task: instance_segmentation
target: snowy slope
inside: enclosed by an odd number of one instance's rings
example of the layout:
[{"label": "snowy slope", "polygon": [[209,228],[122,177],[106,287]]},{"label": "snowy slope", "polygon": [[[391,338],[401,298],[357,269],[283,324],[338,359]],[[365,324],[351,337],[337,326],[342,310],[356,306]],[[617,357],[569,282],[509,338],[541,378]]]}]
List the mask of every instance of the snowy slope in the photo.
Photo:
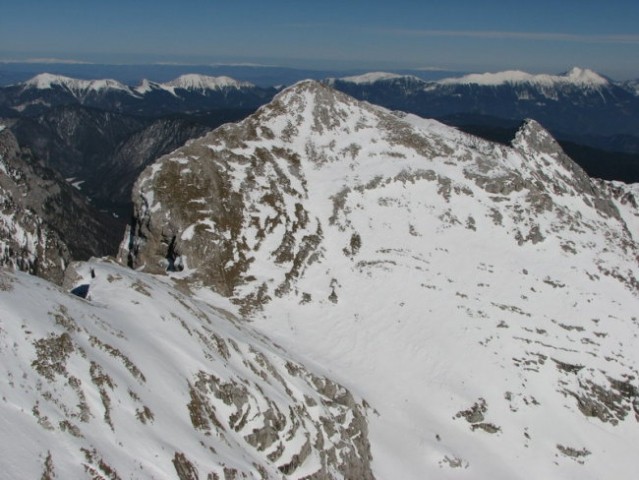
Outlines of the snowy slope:
[{"label": "snowy slope", "polygon": [[297,479],[313,473],[320,478],[370,478],[366,416],[370,412],[363,401],[330,380],[308,369],[223,308],[228,302],[209,293],[205,303],[180,292],[174,284],[106,262],[94,262],[76,266],[68,285],[90,284],[88,300],[77,298],[36,277],[0,271],[0,353],[2,372],[0,412],[2,431],[2,478],[286,478]]},{"label": "snowy slope", "polygon": [[303,82],[279,94],[274,101],[238,125],[227,125],[160,160],[141,175],[135,190],[137,223],[126,245],[132,265],[155,273],[174,269],[188,284],[210,286],[229,297],[260,331],[310,364],[322,368],[369,402],[377,414],[369,418],[373,470],[377,478],[633,478],[639,464],[632,447],[638,439],[638,252],[631,219],[636,217],[636,205],[621,201],[574,164],[540,125],[529,120],[508,148],[463,134],[434,121],[395,113],[357,101],[314,82]]}]

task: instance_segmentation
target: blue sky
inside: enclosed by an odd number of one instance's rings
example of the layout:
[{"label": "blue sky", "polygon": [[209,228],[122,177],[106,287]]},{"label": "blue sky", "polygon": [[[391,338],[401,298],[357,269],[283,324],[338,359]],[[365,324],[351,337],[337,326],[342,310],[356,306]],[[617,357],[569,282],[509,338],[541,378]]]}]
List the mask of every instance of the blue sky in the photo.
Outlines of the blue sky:
[{"label": "blue sky", "polygon": [[91,0],[23,0],[3,3],[0,19],[0,59],[56,58],[119,63],[155,62],[258,63],[310,68],[436,68],[470,71],[494,71],[504,69],[521,69],[533,72],[561,72],[573,66],[589,67],[615,78],[639,78],[639,0],[561,0],[511,1],[501,0],[395,1],[275,0],[237,0],[233,1],[199,0],[170,1],[162,0],[95,1]]}]

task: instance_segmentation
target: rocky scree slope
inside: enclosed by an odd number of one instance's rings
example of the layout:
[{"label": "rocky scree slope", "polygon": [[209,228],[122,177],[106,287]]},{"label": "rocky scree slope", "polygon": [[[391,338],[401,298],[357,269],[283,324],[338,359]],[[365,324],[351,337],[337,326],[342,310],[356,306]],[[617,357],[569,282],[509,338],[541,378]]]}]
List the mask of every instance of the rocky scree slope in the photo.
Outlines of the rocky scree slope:
[{"label": "rocky scree slope", "polygon": [[180,277],[190,287],[208,286],[225,295],[281,346],[324,368],[350,389],[368,400],[378,414],[369,419],[373,471],[380,478],[454,477],[468,470],[476,477],[630,478],[638,466],[628,447],[638,440],[638,266],[636,186],[592,180],[564,154],[558,144],[536,121],[525,122],[510,147],[483,141],[435,122],[362,103],[310,80],[293,86],[240,124],[227,125],[162,158],[143,172],[134,189],[135,221],[121,253],[135,269]]}]

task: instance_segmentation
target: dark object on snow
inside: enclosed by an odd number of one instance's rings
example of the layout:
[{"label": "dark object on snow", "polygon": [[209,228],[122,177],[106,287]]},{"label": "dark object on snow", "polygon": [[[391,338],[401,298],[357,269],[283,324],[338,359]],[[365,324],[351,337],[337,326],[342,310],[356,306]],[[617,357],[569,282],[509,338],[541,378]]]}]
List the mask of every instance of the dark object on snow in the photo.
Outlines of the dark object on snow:
[{"label": "dark object on snow", "polygon": [[86,298],[88,294],[90,285],[88,284],[83,284],[78,286],[71,290],[71,293],[81,298],[87,299]]}]

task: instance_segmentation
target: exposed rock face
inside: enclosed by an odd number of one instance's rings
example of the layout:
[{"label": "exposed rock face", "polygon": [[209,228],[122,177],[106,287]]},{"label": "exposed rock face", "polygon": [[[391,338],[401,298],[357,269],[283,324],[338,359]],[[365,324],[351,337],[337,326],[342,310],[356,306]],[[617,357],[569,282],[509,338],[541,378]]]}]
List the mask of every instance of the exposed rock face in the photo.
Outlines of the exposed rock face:
[{"label": "exposed rock face", "polygon": [[630,234],[634,240],[635,244],[639,243],[639,184],[627,184],[615,181],[609,182],[598,180],[593,180],[601,190],[607,192],[609,196],[613,201],[624,220]]},{"label": "exposed rock face", "polygon": [[0,220],[0,258],[3,265],[21,269],[61,284],[64,270],[71,259],[87,259],[92,255],[104,255],[111,252],[119,231],[112,226],[117,223],[92,207],[74,188],[53,172],[39,164],[30,151],[21,149],[15,138],[7,128],[0,131],[0,197],[1,201]]}]

